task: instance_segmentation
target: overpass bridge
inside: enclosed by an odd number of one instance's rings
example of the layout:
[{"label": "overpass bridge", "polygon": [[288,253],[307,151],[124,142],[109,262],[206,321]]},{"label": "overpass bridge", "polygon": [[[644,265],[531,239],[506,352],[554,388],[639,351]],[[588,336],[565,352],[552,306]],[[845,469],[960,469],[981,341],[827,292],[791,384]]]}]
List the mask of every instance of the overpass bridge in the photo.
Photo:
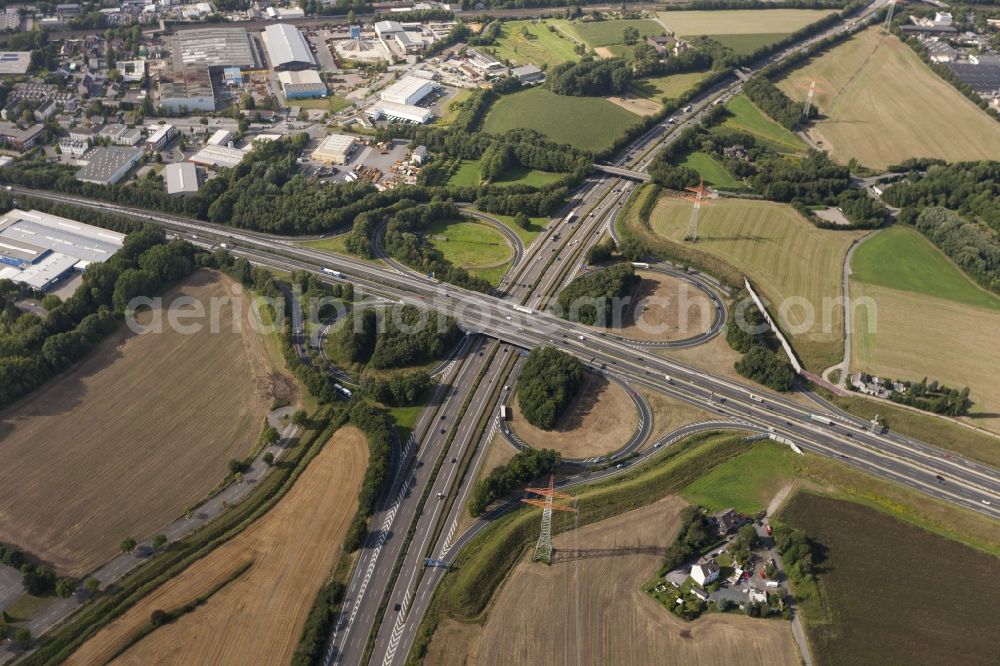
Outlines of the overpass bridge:
[{"label": "overpass bridge", "polygon": [[617,176],[634,180],[645,183],[651,181],[650,174],[617,166],[598,164],[593,165],[596,170]]}]

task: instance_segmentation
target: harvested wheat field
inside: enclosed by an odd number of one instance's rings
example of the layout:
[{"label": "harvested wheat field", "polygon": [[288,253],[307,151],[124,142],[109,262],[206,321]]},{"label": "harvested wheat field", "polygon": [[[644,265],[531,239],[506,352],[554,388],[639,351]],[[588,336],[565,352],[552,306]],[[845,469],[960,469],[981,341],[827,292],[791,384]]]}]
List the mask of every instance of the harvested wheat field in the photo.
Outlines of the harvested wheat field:
[{"label": "harvested wheat field", "polygon": [[988,115],[925,65],[913,51],[896,37],[885,35],[878,27],[872,27],[831,49],[800,68],[791,71],[777,85],[796,102],[805,101],[811,82],[816,81],[814,101],[822,117],[806,132],[837,160],[846,164],[852,157],[867,167],[882,169],[911,157],[933,157],[954,161],[1000,158],[1000,126]]},{"label": "harvested wheat field", "polygon": [[799,664],[799,660],[789,623],[772,620],[756,620],[741,616],[710,614],[690,623],[676,618],[640,589],[657,572],[661,553],[675,537],[683,502],[673,497],[555,538],[557,553],[573,549],[621,548],[632,546],[655,546],[652,552],[585,559],[570,559],[547,566],[522,560],[505,584],[489,614],[477,645],[469,646],[478,652],[478,664],[622,665],[668,664],[701,665],[754,665]]},{"label": "harvested wheat field", "polygon": [[[119,543],[126,537],[144,538],[183,513],[185,507],[206,496],[228,473],[227,460],[246,455],[258,440],[273,397],[295,398],[292,381],[274,373],[262,335],[249,326],[248,300],[239,295],[240,315],[231,307],[221,308],[219,333],[213,335],[207,326],[190,336],[173,331],[135,335],[124,330],[106,339],[86,360],[0,414],[0,541],[16,545],[54,566],[63,575],[81,575],[117,553]],[[201,271],[166,296],[166,302],[187,295],[207,304],[212,297],[232,296],[238,285],[219,273]],[[233,332],[233,317],[242,315],[243,333]]]},{"label": "harvested wheat field", "polygon": [[565,458],[585,458],[609,454],[623,447],[635,432],[638,421],[638,414],[631,397],[620,385],[610,382],[602,376],[586,371],[583,387],[567,408],[553,430],[545,431],[530,424],[522,416],[516,399],[511,399],[512,416],[510,427],[523,441],[537,449],[549,448],[556,450]]},{"label": "harvested wheat field", "polygon": [[253,566],[194,611],[152,632],[113,662],[117,664],[289,664],[317,591],[325,582],[340,555],[340,547],[356,508],[358,491],[367,465],[367,444],[363,434],[351,426],[337,431],[300,477],[285,497],[269,512],[240,535],[221,546],[151,594],[84,644],[66,663],[73,664],[104,664],[120,649],[126,639],[148,622],[152,610],[178,608],[206,591],[249,558]]},{"label": "harvested wheat field", "polygon": [[668,275],[647,271],[637,271],[640,280],[632,292],[630,306],[623,314],[622,329],[616,332],[626,338],[648,341],[673,341],[694,337],[707,331],[711,326],[714,316],[714,306],[702,291],[688,283]]}]

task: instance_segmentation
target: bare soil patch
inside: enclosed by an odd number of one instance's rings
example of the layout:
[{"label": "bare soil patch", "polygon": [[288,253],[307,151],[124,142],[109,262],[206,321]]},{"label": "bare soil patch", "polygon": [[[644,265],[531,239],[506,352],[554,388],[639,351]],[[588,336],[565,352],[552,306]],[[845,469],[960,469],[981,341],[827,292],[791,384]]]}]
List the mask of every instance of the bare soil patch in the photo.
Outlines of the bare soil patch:
[{"label": "bare soil patch", "polygon": [[611,96],[605,97],[605,99],[627,110],[642,116],[649,116],[654,114],[659,111],[661,105],[656,101],[642,97],[629,95],[624,97],[620,96]]},{"label": "bare soil patch", "polygon": [[159,588],[97,634],[69,658],[68,664],[105,663],[137,630],[148,622],[152,610],[175,608],[199,596],[249,559],[253,561],[252,567],[209,599],[205,605],[152,633],[114,660],[114,664],[289,664],[315,596],[340,556],[340,546],[356,507],[357,494],[367,463],[367,445],[363,434],[351,426],[337,431],[279,504],[240,535],[226,543]]},{"label": "bare soil patch", "polygon": [[677,618],[642,592],[641,586],[657,572],[660,553],[625,554],[624,549],[633,546],[653,546],[664,550],[674,537],[679,523],[679,511],[685,504],[677,498],[669,498],[642,508],[556,537],[556,550],[620,548],[624,554],[589,559],[572,559],[547,566],[525,560],[519,563],[499,594],[485,624],[478,646],[478,664],[651,664],[656,663],[769,665],[799,663],[789,623],[771,620],[755,620],[741,616],[707,615],[691,624]]},{"label": "bare soil patch", "polygon": [[637,428],[638,416],[631,398],[622,387],[595,373],[586,372],[583,386],[552,431],[547,431],[534,427],[521,415],[516,398],[511,401],[512,413],[511,428],[527,443],[533,447],[554,449],[567,458],[584,458],[604,455],[615,451],[625,445]]},{"label": "bare soil patch", "polygon": [[[125,329],[108,337],[86,360],[0,414],[0,541],[15,544],[55,567],[62,574],[81,575],[117,553],[122,538],[143,538],[181,514],[185,507],[205,497],[227,473],[227,460],[246,455],[257,441],[274,397],[295,398],[295,385],[272,367],[263,338],[250,324],[249,301],[232,280],[216,272],[200,271],[164,298],[166,303],[179,296],[191,296],[206,304],[216,297],[236,298],[241,304],[237,314],[232,307],[221,308],[217,334],[206,327],[190,336],[165,328],[164,332],[135,335]],[[233,317],[241,316],[242,332],[233,331]]]},{"label": "bare soil patch", "polygon": [[625,311],[620,334],[631,339],[649,341],[672,341],[690,338],[705,332],[710,328],[714,315],[714,306],[701,290],[679,279],[655,272],[637,271],[640,280],[633,289],[629,308]]}]

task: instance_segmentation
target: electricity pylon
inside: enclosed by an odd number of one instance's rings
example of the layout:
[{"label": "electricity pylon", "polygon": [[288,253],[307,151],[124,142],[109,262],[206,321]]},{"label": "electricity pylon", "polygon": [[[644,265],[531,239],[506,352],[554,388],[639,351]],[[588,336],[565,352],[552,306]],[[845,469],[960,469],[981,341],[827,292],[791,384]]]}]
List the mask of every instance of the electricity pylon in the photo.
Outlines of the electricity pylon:
[{"label": "electricity pylon", "polygon": [[685,240],[692,242],[698,241],[698,226],[701,203],[704,195],[710,193],[709,189],[705,187],[702,179],[697,188],[684,188],[694,193],[695,197],[688,197],[694,204]]},{"label": "electricity pylon", "polygon": [[810,85],[803,110],[802,117],[803,121],[808,120],[809,118],[811,108],[816,86],[816,82],[814,79]]},{"label": "electricity pylon", "polygon": [[547,488],[527,488],[526,492],[538,494],[544,499],[521,499],[525,503],[540,507],[543,509],[540,535],[534,552],[533,561],[551,562],[552,549],[551,534],[552,511],[556,510],[575,513],[577,509],[553,503],[555,498],[564,499],[573,499],[570,495],[554,490],[554,475],[550,475],[549,483]]}]

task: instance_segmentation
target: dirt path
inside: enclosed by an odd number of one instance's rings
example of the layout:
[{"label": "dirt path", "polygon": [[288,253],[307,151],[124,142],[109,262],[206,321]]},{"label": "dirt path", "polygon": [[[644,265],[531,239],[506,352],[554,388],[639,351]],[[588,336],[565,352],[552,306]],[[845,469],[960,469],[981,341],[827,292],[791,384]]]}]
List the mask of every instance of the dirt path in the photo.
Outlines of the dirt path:
[{"label": "dirt path", "polygon": [[367,461],[367,447],[364,436],[355,428],[343,428],[335,434],[277,506],[233,540],[227,542],[158,589],[97,634],[72,655],[67,664],[104,664],[129,637],[147,622],[152,610],[176,608],[198,596],[246,561],[253,560],[252,567],[213,596],[205,605],[152,633],[113,662],[121,664],[276,664],[289,662],[316,594],[341,554],[339,548],[355,510],[357,494]]}]

